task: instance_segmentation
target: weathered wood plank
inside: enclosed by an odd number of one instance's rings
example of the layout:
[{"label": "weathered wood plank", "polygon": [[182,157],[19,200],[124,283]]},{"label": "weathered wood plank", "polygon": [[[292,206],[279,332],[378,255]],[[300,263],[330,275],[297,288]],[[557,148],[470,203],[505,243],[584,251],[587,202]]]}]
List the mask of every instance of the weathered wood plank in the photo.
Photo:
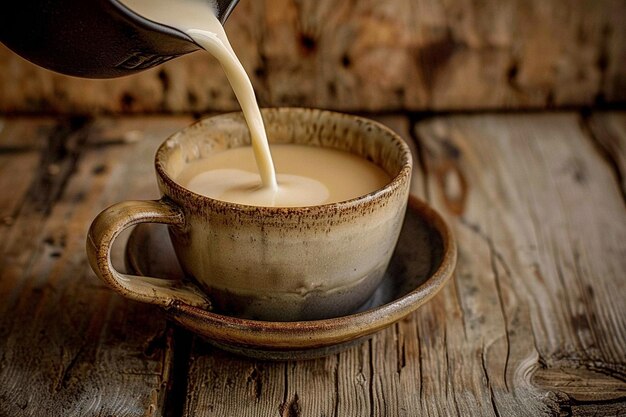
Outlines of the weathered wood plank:
[{"label": "weathered wood plank", "polygon": [[622,112],[604,112],[600,113],[595,113],[590,117],[583,120],[588,124],[593,138],[599,147],[603,155],[612,168],[621,186],[623,196],[626,198],[626,115]]},{"label": "weathered wood plank", "polygon": [[[0,120],[0,189],[6,190],[0,194],[0,271],[23,267],[29,262],[31,254],[22,252],[23,245],[16,245],[19,249],[11,251],[10,241],[14,240],[16,236],[23,237],[24,227],[14,225],[19,217],[28,216],[30,204],[25,203],[32,199],[30,189],[40,169],[42,157],[41,150],[46,148],[48,137],[57,127],[57,123],[51,119],[26,120],[5,118]],[[5,303],[9,303],[8,294],[11,287],[0,285],[0,297]],[[29,230],[36,231],[37,223]],[[0,339],[4,332],[0,327]],[[33,221],[21,224],[32,225]]]},{"label": "weathered wood plank", "polygon": [[[475,386],[463,396],[482,402],[475,392],[487,385],[496,415],[535,415],[586,406],[585,402],[620,401],[622,407],[626,385],[626,303],[626,289],[622,275],[625,269],[626,215],[617,185],[608,166],[595,151],[590,139],[584,135],[574,114],[547,115],[488,116],[436,118],[418,125],[418,134],[423,144],[432,202],[447,214],[460,242],[456,287],[463,325],[461,331],[447,331],[446,361],[463,364],[442,381],[442,386]],[[445,326],[457,324],[447,318]]]},{"label": "weathered wood plank", "polygon": [[278,409],[283,397],[285,382],[284,366],[268,363],[258,363],[244,359],[233,359],[230,355],[217,351],[196,338],[190,359],[184,415],[199,416],[217,416],[236,415],[240,416],[271,415],[278,415]]},{"label": "weathered wood plank", "polygon": [[10,118],[0,118],[0,190],[4,190],[0,195],[0,242],[5,241],[1,237],[5,233],[7,228],[13,224],[30,185],[38,169],[40,160],[40,150],[46,146],[48,136],[56,126],[56,122],[51,118],[29,120]]},{"label": "weathered wood plank", "polygon": [[[337,2],[332,0],[241,1],[225,26],[234,47],[251,76],[262,104],[269,106],[297,105],[357,111],[484,109],[489,108],[539,108],[626,101],[626,7],[623,0],[538,0],[524,1],[510,0],[473,2],[461,0],[366,0]],[[235,98],[217,62],[199,53],[180,58],[140,75],[107,81],[88,81],[58,75],[36,68],[0,45],[0,111],[45,112],[172,112],[238,109]]]},{"label": "weathered wood plank", "polygon": [[[84,258],[84,235],[91,219],[106,205],[127,198],[150,198],[156,196],[152,159],[155,148],[168,133],[188,124],[189,118],[148,118],[100,120],[82,127],[50,126],[69,145],[67,154],[38,158],[57,164],[59,178],[40,179],[50,171],[22,171],[27,178],[18,180],[22,203],[11,226],[0,231],[5,246],[0,253],[0,415],[162,415],[165,385],[186,384],[186,391],[169,400],[181,403],[183,415],[380,416],[446,415],[620,415],[626,410],[624,296],[624,208],[614,174],[583,131],[575,114],[441,117],[419,122],[415,135],[420,141],[413,192],[425,194],[448,218],[459,240],[459,262],[455,280],[415,314],[347,352],[314,361],[277,363],[254,361],[225,354],[195,338],[188,362],[183,355],[176,379],[171,377],[172,338],[158,309],[125,301],[95,280]],[[380,119],[410,139],[409,124],[401,118],[387,117]],[[47,180],[56,191],[44,199],[33,196]],[[15,155],[38,153],[37,145]]]},{"label": "weathered wood plank", "polygon": [[[68,150],[75,144],[79,136],[72,134],[71,122],[55,123],[49,120],[43,121],[34,120],[31,122],[18,121],[8,125],[9,129],[3,132],[3,142],[8,148],[5,176],[2,181],[8,181],[7,186],[16,193],[7,193],[7,202],[3,209],[8,214],[4,222],[9,227],[2,231],[3,235],[0,241],[0,272],[4,278],[12,274],[19,274],[30,266],[34,255],[32,237],[38,234],[50,210],[52,201],[56,200],[61,189],[75,161],[75,155]],[[16,293],[12,285],[3,285],[0,289],[0,294],[5,296],[6,305],[10,305],[12,300],[5,294]],[[19,286],[21,281],[14,283]]]},{"label": "weathered wood plank", "polygon": [[3,154],[24,152],[40,150],[47,145],[46,137],[50,136],[53,130],[57,125],[57,120],[51,117],[16,117],[0,116],[0,146]]},{"label": "weathered wood plank", "polygon": [[[59,176],[50,179],[50,185],[59,192],[48,200],[45,210],[38,209],[37,200],[26,202],[12,228],[0,271],[0,289],[4,295],[0,310],[0,415],[15,416],[96,415],[137,416],[160,416],[171,365],[171,336],[159,311],[144,305],[129,302],[116,295],[96,279],[85,260],[84,241],[89,223],[101,209],[121,199],[153,197],[157,195],[151,161],[157,145],[170,133],[188,124],[189,118],[176,118],[160,124],[145,118],[124,123],[113,120],[96,122],[69,133],[59,144],[73,143],[78,147],[72,152],[60,156],[56,161],[60,167]],[[122,131],[136,129],[138,125],[144,130],[143,139],[129,145],[103,144],[101,140],[112,127]],[[32,184],[47,184],[36,177]],[[44,169],[38,175],[48,175]]]}]

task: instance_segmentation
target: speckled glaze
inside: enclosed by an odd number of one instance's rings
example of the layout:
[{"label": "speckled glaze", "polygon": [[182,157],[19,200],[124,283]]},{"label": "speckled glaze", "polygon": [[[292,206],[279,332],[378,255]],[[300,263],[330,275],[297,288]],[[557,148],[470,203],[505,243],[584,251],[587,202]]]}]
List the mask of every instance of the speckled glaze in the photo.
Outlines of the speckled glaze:
[{"label": "speckled glaze", "polygon": [[170,234],[180,262],[187,274],[201,284],[209,295],[215,308],[242,317],[266,320],[306,320],[333,317],[353,311],[366,301],[380,282],[396,243],[406,207],[412,163],[409,148],[397,135],[382,125],[362,118],[325,111],[305,109],[266,109],[263,114],[271,143],[293,143],[337,148],[355,153],[371,160],[385,169],[393,179],[387,186],[368,195],[345,202],[301,208],[252,207],[215,200],[194,193],[174,181],[185,164],[217,151],[251,144],[248,130],[241,114],[235,113],[205,119],[173,135],[158,150],[156,160],[158,181],[161,193],[182,209],[185,220],[184,227],[170,227]]},{"label": "speckled glaze", "polygon": [[[130,298],[181,310],[190,307],[226,312],[235,317],[270,321],[290,321],[313,320],[342,316],[355,310],[367,300],[378,286],[390,259],[400,231],[407,203],[412,166],[409,148],[400,137],[384,126],[368,119],[320,110],[291,108],[262,110],[270,143],[293,143],[342,149],[369,159],[387,171],[393,180],[381,189],[364,196],[340,203],[300,208],[253,207],[220,201],[196,194],[177,183],[175,179],[187,163],[223,149],[249,145],[251,139],[241,113],[228,114],[204,119],[171,136],[158,149],[155,161],[158,184],[164,198],[156,202],[124,202],[105,210],[94,222],[90,231],[87,246],[90,262],[97,274],[117,291]],[[190,282],[181,287],[172,287],[173,283],[147,277],[129,277],[114,270],[111,265],[109,250],[115,237],[124,227],[141,222],[167,223],[178,259],[187,276],[202,286],[201,292]]]}]

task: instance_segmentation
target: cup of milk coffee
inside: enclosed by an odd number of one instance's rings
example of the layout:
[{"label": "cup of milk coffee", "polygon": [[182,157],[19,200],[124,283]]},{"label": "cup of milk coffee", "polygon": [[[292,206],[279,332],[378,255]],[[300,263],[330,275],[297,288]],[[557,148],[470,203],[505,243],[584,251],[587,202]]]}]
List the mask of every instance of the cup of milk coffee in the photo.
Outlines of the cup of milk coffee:
[{"label": "cup of milk coffee", "polygon": [[[162,198],[155,201],[124,201],[103,211],[92,223],[87,240],[87,253],[92,268],[105,283],[128,298],[167,307],[182,303],[233,316],[270,321],[296,321],[322,319],[350,314],[366,303],[382,280],[400,232],[408,199],[412,162],[410,149],[397,134],[377,122],[360,117],[322,110],[295,108],[262,109],[276,172],[277,189],[270,191],[260,186],[248,127],[241,113],[231,113],[203,119],[169,137],[157,150],[155,160],[156,177]],[[167,224],[177,259],[189,280],[183,281],[123,274],[111,264],[111,247],[116,237],[126,228],[144,222]]]}]

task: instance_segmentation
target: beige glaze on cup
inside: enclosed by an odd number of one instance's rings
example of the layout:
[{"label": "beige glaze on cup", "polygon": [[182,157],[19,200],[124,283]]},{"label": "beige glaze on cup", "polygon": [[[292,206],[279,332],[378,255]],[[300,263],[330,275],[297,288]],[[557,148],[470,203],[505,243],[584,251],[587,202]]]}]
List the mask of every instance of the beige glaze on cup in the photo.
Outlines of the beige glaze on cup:
[{"label": "beige glaze on cup", "polygon": [[[393,179],[381,189],[362,197],[339,203],[299,208],[255,207],[219,201],[193,193],[174,181],[185,164],[223,149],[250,145],[250,137],[242,115],[236,113],[207,118],[171,136],[158,149],[155,162],[158,182],[163,198],[155,202],[124,202],[107,209],[95,219],[88,237],[87,249],[91,265],[98,276],[120,293],[132,299],[168,306],[177,302],[213,309],[241,317],[279,321],[313,320],[344,315],[355,310],[368,299],[379,284],[394,249],[404,217],[408,196],[412,163],[409,148],[395,133],[380,124],[363,118],[320,110],[286,108],[263,110],[270,143],[292,143],[336,148],[349,151],[366,158],[381,166]],[[176,284],[169,280],[124,275],[113,269],[110,260],[110,247],[114,239],[125,227],[142,222],[167,223],[177,256],[185,272],[204,289],[199,291],[192,283]]]}]

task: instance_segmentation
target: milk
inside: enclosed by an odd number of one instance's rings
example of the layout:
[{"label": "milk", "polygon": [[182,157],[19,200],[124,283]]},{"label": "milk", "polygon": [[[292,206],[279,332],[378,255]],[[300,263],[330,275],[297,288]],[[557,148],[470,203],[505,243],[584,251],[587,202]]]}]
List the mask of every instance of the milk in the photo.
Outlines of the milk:
[{"label": "milk", "polygon": [[391,178],[375,164],[347,152],[310,146],[284,145],[274,145],[273,150],[280,173],[277,177],[269,147],[264,125],[251,82],[233,50],[215,12],[215,3],[205,0],[122,0],[123,4],[147,19],[181,30],[220,62],[240,104],[250,131],[253,153],[247,148],[232,149],[192,163],[176,178],[180,183],[195,192],[210,197],[240,204],[263,206],[308,206],[343,201],[369,193],[384,186]]},{"label": "milk", "polygon": [[248,148],[234,148],[219,152],[186,165],[176,179],[182,185],[194,192],[216,199],[241,204],[260,206],[278,206],[283,207],[319,205],[344,201],[364,195],[383,187],[390,181],[390,177],[382,168],[367,160],[349,152],[335,149],[293,144],[273,144],[272,150],[279,186],[277,192],[273,193],[260,186],[259,176],[254,159]]},{"label": "milk", "polygon": [[121,2],[135,12],[148,19],[181,30],[220,62],[240,104],[251,134],[252,146],[262,185],[269,192],[277,192],[277,181],[263,121],[251,82],[230,44],[223,27],[216,16],[215,9],[216,5],[210,1],[204,0],[122,0]]}]

